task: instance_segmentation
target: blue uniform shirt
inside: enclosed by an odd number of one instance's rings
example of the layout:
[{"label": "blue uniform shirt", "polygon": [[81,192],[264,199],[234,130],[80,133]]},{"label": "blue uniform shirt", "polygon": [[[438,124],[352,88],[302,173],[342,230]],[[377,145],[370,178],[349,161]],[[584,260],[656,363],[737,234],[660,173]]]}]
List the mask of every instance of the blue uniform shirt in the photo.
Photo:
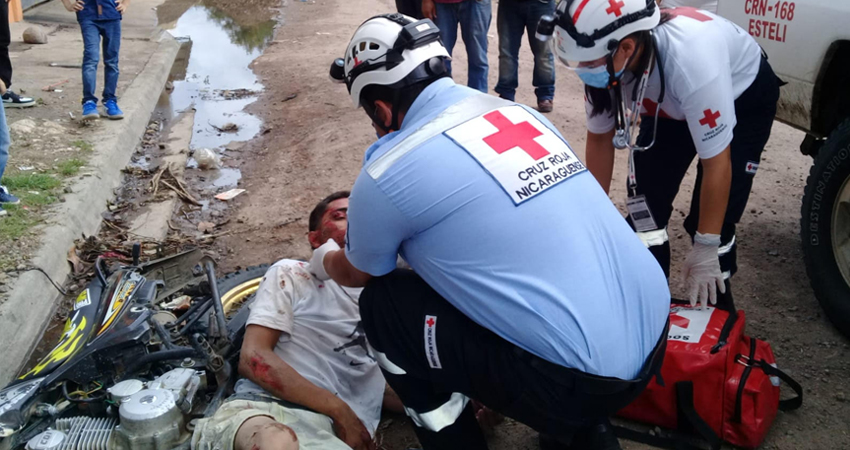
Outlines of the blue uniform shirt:
[{"label": "blue uniform shirt", "polygon": [[84,0],[84,8],[76,13],[78,22],[86,20],[94,20],[98,21],[103,20],[118,20],[122,19],[122,14],[116,10],[116,4],[114,0]]},{"label": "blue uniform shirt", "polygon": [[[667,281],[659,265],[630,228],[588,170],[584,169],[555,128],[534,110],[505,102],[498,111],[464,123],[464,127],[437,135],[400,156],[386,153],[415,131],[421,133],[429,122],[450,106],[479,94],[481,102],[500,101],[443,78],[425,89],[410,108],[399,131],[384,136],[367,150],[364,166],[355,183],[350,200],[346,256],[355,267],[378,277],[395,269],[397,254],[401,254],[414,270],[443,297],[471,319],[523,349],[552,362],[592,374],[632,380],[659,339],[668,316],[670,296]],[[548,169],[558,166],[548,179],[534,179],[536,167]],[[552,150],[559,146],[570,151],[562,153],[569,166]],[[516,161],[532,161],[529,167],[512,165]],[[522,148],[511,148],[514,142],[522,144]]]}]

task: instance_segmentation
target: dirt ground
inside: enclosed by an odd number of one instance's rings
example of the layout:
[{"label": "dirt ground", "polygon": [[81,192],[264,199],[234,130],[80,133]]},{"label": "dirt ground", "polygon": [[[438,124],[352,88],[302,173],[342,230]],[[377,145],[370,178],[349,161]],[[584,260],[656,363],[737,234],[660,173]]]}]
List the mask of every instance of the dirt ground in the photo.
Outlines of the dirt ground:
[{"label": "dirt ground", "polygon": [[[353,31],[366,17],[395,8],[390,0],[314,0],[285,2],[282,23],[266,52],[251,65],[267,90],[247,110],[263,119],[266,132],[249,142],[241,151],[242,186],[248,192],[234,200],[233,220],[223,228],[235,231],[217,244],[233,253],[222,262],[224,270],[270,262],[283,258],[309,258],[306,236],[308,211],[322,198],[333,191],[350,188],[359,170],[365,149],[376,138],[365,114],[353,109],[344,87],[328,82],[328,68],[333,58],[341,55]],[[812,293],[802,260],[799,238],[800,201],[811,160],[797,150],[803,134],[777,122],[764,155],[748,207],[738,232],[740,270],[733,283],[738,307],[747,312],[749,335],[771,341],[780,366],[801,382],[805,389],[804,407],[794,413],[780,413],[763,449],[850,449],[850,403],[846,402],[850,387],[850,344],[830,326]],[[581,157],[584,153],[585,135],[581,85],[576,76],[559,66],[555,110],[548,118],[562,131]],[[693,186],[693,172],[682,185],[670,231],[675,258],[671,286],[674,295],[681,293],[678,271],[689,244],[681,224]],[[498,428],[490,443],[493,449],[537,449],[536,433],[522,425],[509,421]],[[416,442],[405,417],[392,417],[384,433],[383,448],[404,450]],[[521,56],[519,101],[534,105],[531,79],[532,59],[526,45]],[[626,153],[619,154],[611,198],[620,208],[624,208]],[[490,36],[490,87],[495,86],[498,69],[495,4]],[[466,60],[461,42],[455,50],[455,80],[464,81]],[[625,448],[646,448],[635,444],[624,443]]]}]

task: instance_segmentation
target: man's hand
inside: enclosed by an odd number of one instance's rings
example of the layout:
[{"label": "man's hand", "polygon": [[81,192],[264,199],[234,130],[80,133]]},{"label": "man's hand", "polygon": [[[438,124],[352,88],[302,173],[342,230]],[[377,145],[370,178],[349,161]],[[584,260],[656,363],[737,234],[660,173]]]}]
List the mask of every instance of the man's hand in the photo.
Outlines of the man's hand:
[{"label": "man's hand", "polygon": [[435,4],[433,0],[422,0],[422,14],[424,18],[427,18],[432,20],[436,20],[436,8]]},{"label": "man's hand", "polygon": [[368,430],[349,406],[343,402],[339,402],[341,403],[339,410],[332,414],[333,426],[334,431],[338,438],[344,442],[354,450],[375,450],[376,447]]},{"label": "man's hand", "polygon": [[719,262],[718,249],[722,240],[719,235],[709,234],[705,235],[697,232],[692,250],[686,258],[684,272],[686,287],[691,306],[695,306],[700,302],[704,308],[708,306],[709,302],[713,305],[717,302],[717,290],[724,294],[726,288]]},{"label": "man's hand", "polygon": [[0,80],[0,95],[2,95],[6,93],[7,92],[7,88],[5,83],[1,78]]},{"label": "man's hand", "polygon": [[115,0],[116,8],[117,11],[123,15],[124,12],[127,8],[129,6],[130,0]]},{"label": "man's hand", "polygon": [[325,257],[328,253],[340,250],[339,245],[333,239],[329,239],[326,243],[315,249],[310,260],[310,272],[320,280],[325,281],[331,278],[325,268],[324,261]]},{"label": "man's hand", "polygon": [[488,408],[484,405],[476,400],[472,400],[473,409],[478,423],[483,433],[487,436],[489,436],[493,434],[495,426],[503,422],[505,417],[501,414]]},{"label": "man's hand", "polygon": [[84,0],[62,0],[64,7],[70,12],[74,12],[81,11],[84,7]]}]

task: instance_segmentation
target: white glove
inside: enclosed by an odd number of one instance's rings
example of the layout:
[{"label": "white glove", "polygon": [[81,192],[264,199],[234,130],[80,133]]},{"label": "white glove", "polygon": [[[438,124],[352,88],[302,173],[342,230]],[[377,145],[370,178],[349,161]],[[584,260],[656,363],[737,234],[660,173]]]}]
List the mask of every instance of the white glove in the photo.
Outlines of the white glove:
[{"label": "white glove", "polygon": [[693,247],[686,260],[684,270],[685,282],[691,306],[696,306],[699,301],[705,308],[710,300],[713,306],[717,301],[717,289],[724,294],[726,290],[724,279],[720,267],[718,251],[721,241],[721,236],[713,234],[702,234],[697,231],[694,241]]},{"label": "white glove", "polygon": [[314,250],[313,254],[310,260],[310,272],[320,280],[325,281],[331,278],[328,274],[324,266],[324,259],[327,254],[331,252],[340,250],[339,245],[333,239],[329,239],[325,244]]}]

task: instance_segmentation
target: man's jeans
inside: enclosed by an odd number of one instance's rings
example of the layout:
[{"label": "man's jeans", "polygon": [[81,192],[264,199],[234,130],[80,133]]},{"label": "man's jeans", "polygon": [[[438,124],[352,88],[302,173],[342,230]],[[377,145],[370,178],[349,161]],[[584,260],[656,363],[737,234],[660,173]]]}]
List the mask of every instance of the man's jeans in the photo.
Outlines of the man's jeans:
[{"label": "man's jeans", "polygon": [[538,101],[546,99],[553,99],[555,90],[555,76],[554,55],[548,42],[542,42],[535,38],[536,28],[541,16],[554,14],[556,4],[555,0],[500,0],[498,8],[498,17],[497,26],[499,38],[499,78],[495,91],[502,97],[513,101],[518,83],[518,56],[524,31],[527,31],[528,39],[534,58],[533,84]]},{"label": "man's jeans", "polygon": [[109,20],[101,21],[85,20],[80,23],[84,44],[84,52],[82,68],[83,92],[83,103],[90,101],[99,101],[95,95],[97,70],[100,50],[99,46],[102,37],[102,43],[104,66],[104,78],[103,101],[114,100],[119,73],[119,55],[121,36],[121,20]]},{"label": "man's jeans", "polygon": [[9,155],[10,139],[10,135],[5,113],[5,106],[0,109],[0,181],[2,181],[2,177],[5,170]]},{"label": "man's jeans", "polygon": [[[487,57],[488,41],[487,33],[490,25],[492,10],[490,0],[465,0],[459,3],[435,3],[437,16],[435,22],[441,33],[443,42],[451,56],[457,37],[457,29],[460,24],[462,38],[466,47],[468,58],[468,81],[467,85],[471,88],[487,93],[488,89],[488,61]],[[451,63],[447,63],[447,67],[451,75]]]}]

